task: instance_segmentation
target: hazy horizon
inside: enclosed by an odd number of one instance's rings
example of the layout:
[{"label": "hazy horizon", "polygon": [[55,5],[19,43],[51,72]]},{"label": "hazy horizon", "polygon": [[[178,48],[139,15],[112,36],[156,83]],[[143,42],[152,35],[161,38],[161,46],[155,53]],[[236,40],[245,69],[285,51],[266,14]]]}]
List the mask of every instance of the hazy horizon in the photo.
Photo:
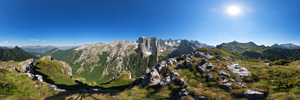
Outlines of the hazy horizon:
[{"label": "hazy horizon", "polygon": [[196,40],[202,43],[215,46],[222,43],[226,43],[234,41],[243,42],[253,42],[259,45],[263,45],[270,46],[276,43],[281,44],[292,43],[300,46],[300,28],[300,13],[298,5],[300,1],[295,0],[287,1],[235,0],[193,0],[188,2],[176,0],[155,1],[141,1],[137,0],[127,1],[102,1],[94,0],[88,1],[74,0],[70,1],[66,0],[51,1],[28,0],[24,1],[4,0],[0,2],[0,46],[30,46],[41,45],[46,46],[50,45],[57,46],[77,46],[102,42],[109,43],[116,40],[133,41],[137,40],[140,36],[155,37],[162,39],[179,39]]}]

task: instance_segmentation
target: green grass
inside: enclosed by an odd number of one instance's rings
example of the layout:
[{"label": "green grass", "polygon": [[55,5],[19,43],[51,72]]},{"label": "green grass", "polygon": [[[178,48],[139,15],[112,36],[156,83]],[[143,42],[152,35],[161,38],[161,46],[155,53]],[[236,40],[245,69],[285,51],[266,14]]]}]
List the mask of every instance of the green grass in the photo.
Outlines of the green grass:
[{"label": "green grass", "polygon": [[[47,84],[43,82],[40,82],[36,80],[33,80],[30,78],[25,74],[21,73],[11,72],[6,70],[0,69],[0,92],[0,98],[9,100],[24,99],[43,99],[43,98],[57,94],[59,92],[56,92]],[[38,84],[39,84],[39,88],[34,86]]]},{"label": "green grass", "polygon": [[101,85],[99,86],[105,88],[109,88],[120,87],[125,86],[125,88],[129,88],[127,87],[136,79],[129,79],[130,73],[124,73],[126,72],[122,73],[121,74],[117,79],[113,81],[108,83],[108,84]]},{"label": "green grass", "polygon": [[[43,60],[37,60],[38,64],[37,65],[38,68],[37,71],[46,75],[50,77],[47,78],[55,82],[53,83],[55,84],[61,84],[70,85],[74,85],[76,84],[73,80],[69,78],[69,76],[67,72],[67,69],[63,67],[63,66],[60,62],[55,60],[50,60],[47,59]],[[64,73],[63,73],[61,69],[64,69]]]}]

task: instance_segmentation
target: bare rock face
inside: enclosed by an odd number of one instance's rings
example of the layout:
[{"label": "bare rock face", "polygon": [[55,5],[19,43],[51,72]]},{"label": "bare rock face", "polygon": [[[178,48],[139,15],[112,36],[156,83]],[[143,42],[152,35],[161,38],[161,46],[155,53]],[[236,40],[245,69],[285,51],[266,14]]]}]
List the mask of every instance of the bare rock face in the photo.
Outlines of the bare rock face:
[{"label": "bare rock face", "polygon": [[228,70],[234,72],[232,73],[236,73],[234,74],[240,78],[248,77],[252,77],[251,72],[246,69],[247,68],[242,67],[237,63],[234,64],[230,66],[227,66],[227,68]]},{"label": "bare rock face", "polygon": [[18,64],[22,66],[20,72],[27,73],[34,73],[33,70],[36,66],[37,63],[36,60],[32,59],[27,59],[29,60],[24,61]]},{"label": "bare rock face", "polygon": [[141,37],[135,42],[138,43],[138,48],[139,46],[138,50],[139,50],[146,56],[148,56],[152,54],[153,53],[157,53],[159,55],[161,54],[159,53],[165,50],[166,50],[166,45],[164,41],[162,40],[160,40],[155,37],[150,38],[148,37]]},{"label": "bare rock face", "polygon": [[150,72],[146,73],[146,74],[143,81],[142,80],[142,84],[146,86],[147,85],[151,86],[158,85],[160,82],[161,78],[157,70],[156,69],[152,69]]},{"label": "bare rock face", "polygon": [[262,92],[251,90],[245,90],[243,94],[243,95],[245,98],[254,99],[259,99],[264,97],[264,93]]},{"label": "bare rock face", "polygon": [[[67,72],[69,76],[69,78],[72,78],[72,68],[68,65],[70,64],[65,63],[67,62],[60,61],[63,65],[64,69],[66,69]],[[65,70],[63,70],[63,74],[64,72]]]}]

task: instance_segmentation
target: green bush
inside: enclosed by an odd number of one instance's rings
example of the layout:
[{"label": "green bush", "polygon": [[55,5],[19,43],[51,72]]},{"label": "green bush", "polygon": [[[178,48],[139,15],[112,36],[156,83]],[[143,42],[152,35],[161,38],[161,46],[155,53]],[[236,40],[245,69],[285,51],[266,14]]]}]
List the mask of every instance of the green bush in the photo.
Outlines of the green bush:
[{"label": "green bush", "polygon": [[292,68],[275,68],[270,70],[268,71],[270,72],[268,72],[272,81],[271,83],[272,85],[277,86],[278,89],[281,90],[289,89],[294,87],[295,86],[299,85],[299,77],[298,75],[300,74],[299,70]]},{"label": "green bush", "polygon": [[255,59],[251,60],[251,62],[259,62],[259,60],[258,59]]},{"label": "green bush", "polygon": [[266,59],[262,61],[264,62],[262,63],[269,63],[271,61]]},{"label": "green bush", "polygon": [[277,61],[274,61],[274,64],[277,65],[285,65],[289,63],[290,61],[283,59],[281,59]]}]

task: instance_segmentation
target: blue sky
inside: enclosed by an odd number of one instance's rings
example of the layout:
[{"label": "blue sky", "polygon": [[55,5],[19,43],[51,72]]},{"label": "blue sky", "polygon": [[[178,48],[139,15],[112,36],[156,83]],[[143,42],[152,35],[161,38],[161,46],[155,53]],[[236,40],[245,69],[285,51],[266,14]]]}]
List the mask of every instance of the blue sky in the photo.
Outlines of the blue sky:
[{"label": "blue sky", "polygon": [[[180,39],[197,40],[201,42],[213,45],[217,45],[221,43],[234,41],[247,42],[252,41],[258,44],[271,45],[275,43],[289,43],[300,44],[300,0],[187,0],[97,0],[0,0],[0,45],[6,46],[42,45],[54,45],[61,46],[90,44],[100,42],[108,43],[115,40],[127,40],[132,41],[136,40],[141,36],[146,36],[150,37],[155,36],[161,39]],[[240,8],[240,14],[234,16],[227,13],[226,10],[231,6],[236,6]]]}]

